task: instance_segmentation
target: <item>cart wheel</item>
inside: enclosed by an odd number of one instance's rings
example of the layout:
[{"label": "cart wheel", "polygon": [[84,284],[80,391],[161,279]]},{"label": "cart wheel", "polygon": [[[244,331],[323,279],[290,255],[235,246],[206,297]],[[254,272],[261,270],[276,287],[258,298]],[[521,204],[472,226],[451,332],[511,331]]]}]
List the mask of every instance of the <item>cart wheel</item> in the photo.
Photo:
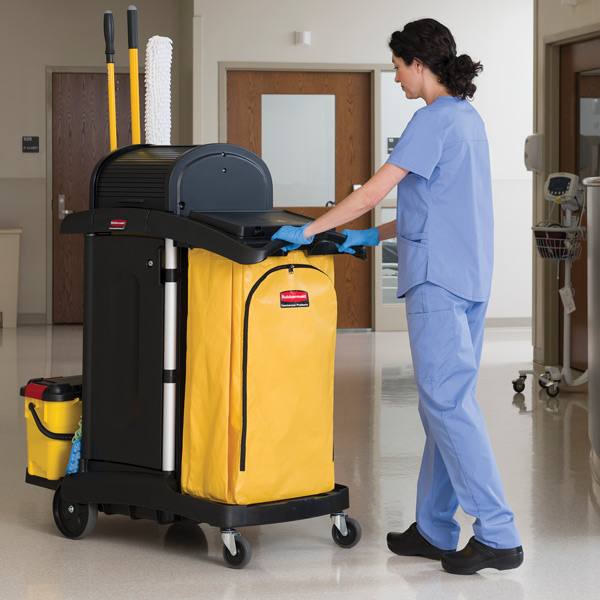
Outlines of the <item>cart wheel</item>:
[{"label": "cart wheel", "polygon": [[518,393],[520,393],[524,391],[525,387],[525,380],[522,376],[512,381],[514,391]]},{"label": "cart wheel", "polygon": [[546,386],[546,391],[549,396],[554,397],[558,395],[559,391],[559,386],[555,383],[554,383],[547,387]]},{"label": "cart wheel", "polygon": [[236,556],[232,555],[227,547],[228,546],[223,546],[223,557],[227,565],[228,566],[235,569],[242,569],[248,564],[251,558],[252,552],[250,544],[245,538],[240,535],[236,535],[235,539],[236,551]]},{"label": "cart wheel", "polygon": [[547,388],[550,383],[551,386],[551,381],[552,381],[548,375],[549,374],[545,374],[541,379],[538,379],[539,386],[542,388]]},{"label": "cart wheel", "polygon": [[343,536],[339,530],[335,525],[332,528],[332,537],[336,544],[344,548],[350,548],[356,545],[361,540],[362,530],[358,522],[354,519],[350,517],[346,517],[347,536]]},{"label": "cart wheel", "polygon": [[63,499],[61,495],[61,487],[59,486],[56,490],[53,501],[53,514],[55,522],[60,532],[69,539],[81,539],[88,535],[93,529],[97,521],[98,511],[97,505],[92,503],[88,504],[82,504],[70,502]]}]

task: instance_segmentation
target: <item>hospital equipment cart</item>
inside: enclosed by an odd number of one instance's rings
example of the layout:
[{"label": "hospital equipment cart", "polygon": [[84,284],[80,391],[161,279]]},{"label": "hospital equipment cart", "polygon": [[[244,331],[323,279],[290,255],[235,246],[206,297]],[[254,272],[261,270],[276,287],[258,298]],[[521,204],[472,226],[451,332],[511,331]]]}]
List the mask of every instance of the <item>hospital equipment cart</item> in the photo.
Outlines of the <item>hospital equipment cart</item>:
[{"label": "hospital equipment cart", "polygon": [[[549,219],[532,228],[538,255],[543,259],[557,261],[557,278],[560,272],[560,264],[564,262],[564,286],[559,291],[564,308],[563,327],[563,355],[562,368],[554,366],[545,366],[544,372],[540,374],[532,370],[519,370],[519,377],[512,381],[514,391],[520,394],[524,389],[527,375],[532,375],[546,391],[549,396],[556,396],[559,392],[559,385],[562,381],[568,387],[576,387],[588,381],[588,370],[576,377],[571,370],[571,313],[575,311],[574,292],[571,283],[571,264],[581,256],[581,242],[585,237],[585,228],[581,226],[583,216],[585,212],[585,192],[576,175],[560,172],[549,175],[544,186],[544,197],[552,205]],[[555,211],[558,211],[557,221],[552,221]]]}]

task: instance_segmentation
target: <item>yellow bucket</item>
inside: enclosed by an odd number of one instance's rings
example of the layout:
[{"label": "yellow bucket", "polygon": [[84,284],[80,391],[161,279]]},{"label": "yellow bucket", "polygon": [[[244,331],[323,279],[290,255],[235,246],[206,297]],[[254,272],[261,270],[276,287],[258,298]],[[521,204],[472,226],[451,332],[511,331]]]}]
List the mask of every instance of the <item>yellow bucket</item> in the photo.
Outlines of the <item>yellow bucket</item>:
[{"label": "yellow bucket", "polygon": [[71,450],[73,437],[81,418],[81,376],[31,380],[21,391],[21,395],[25,397],[25,415],[27,426],[27,476],[35,478],[40,478],[52,481],[60,480],[65,474]]}]

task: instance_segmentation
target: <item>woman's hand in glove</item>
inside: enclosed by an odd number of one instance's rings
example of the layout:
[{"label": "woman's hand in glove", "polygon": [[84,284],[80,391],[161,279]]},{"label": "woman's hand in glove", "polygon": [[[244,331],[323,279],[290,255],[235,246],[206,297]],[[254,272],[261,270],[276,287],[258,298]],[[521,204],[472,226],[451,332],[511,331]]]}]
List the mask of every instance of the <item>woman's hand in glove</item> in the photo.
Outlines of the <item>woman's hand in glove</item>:
[{"label": "woman's hand in glove", "polygon": [[374,227],[366,230],[353,230],[345,229],[341,233],[347,236],[346,241],[338,247],[338,252],[345,252],[351,254],[356,253],[351,246],[377,246],[379,243],[379,233],[378,228]]},{"label": "woman's hand in glove", "polygon": [[314,235],[307,239],[305,236],[304,231],[310,222],[301,227],[287,226],[282,227],[270,238],[273,240],[278,239],[291,242],[291,244],[282,248],[285,252],[297,249],[303,245],[309,244],[313,241]]}]

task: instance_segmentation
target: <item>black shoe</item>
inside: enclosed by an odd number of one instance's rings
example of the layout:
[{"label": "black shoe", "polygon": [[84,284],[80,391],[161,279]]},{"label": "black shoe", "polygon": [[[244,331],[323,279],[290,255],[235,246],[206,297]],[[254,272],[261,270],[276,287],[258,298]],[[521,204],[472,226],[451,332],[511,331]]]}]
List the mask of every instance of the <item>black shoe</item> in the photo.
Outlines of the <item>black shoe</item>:
[{"label": "black shoe", "polygon": [[452,550],[442,550],[431,544],[420,534],[414,522],[405,532],[401,533],[390,532],[387,536],[387,540],[388,548],[393,552],[402,556],[422,556],[431,559],[440,560],[443,553],[452,552]]},{"label": "black shoe", "polygon": [[441,563],[443,568],[450,573],[466,575],[475,573],[481,569],[488,568],[494,568],[498,570],[506,570],[516,568],[522,564],[524,556],[522,546],[508,549],[495,549],[479,541],[472,537],[469,541],[465,548],[460,551],[448,553],[444,554],[441,558]]}]

